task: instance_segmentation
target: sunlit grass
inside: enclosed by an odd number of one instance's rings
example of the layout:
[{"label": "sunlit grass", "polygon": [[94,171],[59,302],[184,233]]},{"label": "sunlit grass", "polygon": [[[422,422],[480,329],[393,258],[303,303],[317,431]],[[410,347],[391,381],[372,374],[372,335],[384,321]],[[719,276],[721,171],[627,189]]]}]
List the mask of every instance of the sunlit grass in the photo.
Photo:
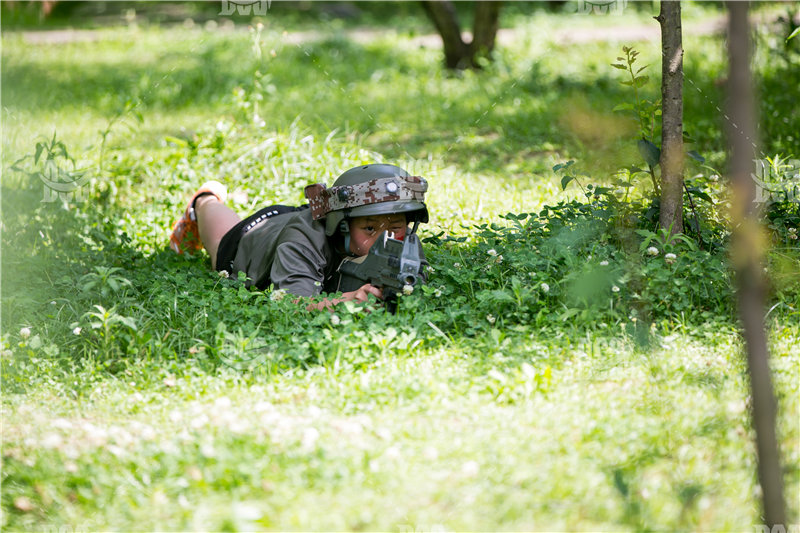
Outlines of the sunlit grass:
[{"label": "sunlit grass", "polygon": [[[715,302],[669,315],[657,297],[650,304],[658,315],[647,344],[634,343],[637,317],[614,312],[623,301],[604,294],[603,306],[570,309],[558,295],[570,282],[514,265],[514,255],[571,262],[567,275],[602,264],[625,271],[589,224],[553,236],[541,249],[520,249],[499,230],[512,223],[502,214],[535,212],[581,192],[563,190],[551,167],[572,158],[600,184],[618,164],[635,164],[626,118],[612,108],[631,98],[608,65],[619,52],[619,42],[572,47],[538,38],[551,30],[593,25],[590,18],[541,15],[512,18],[523,37],[499,51],[497,62],[484,73],[441,73],[439,49],[415,44],[413,35],[395,30],[351,41],[337,23],[307,40],[293,41],[280,19],[267,22],[256,55],[252,33],[182,28],[115,28],[99,32],[97,41],[50,46],[25,44],[19,36],[3,32],[3,306],[2,310],[3,528],[12,530],[501,530],[745,530],[760,522],[745,364],[735,325]],[[425,247],[434,269],[425,299],[402,304],[398,317],[355,309],[338,309],[339,323],[241,288],[209,271],[205,255],[184,260],[165,250],[170,224],[196,186],[212,177],[227,185],[241,214],[271,203],[301,203],[304,184],[332,181],[341,170],[369,161],[391,161],[429,179],[431,220],[421,233],[443,240]],[[779,276],[769,328],[790,517],[797,518],[800,342],[791,270],[796,250],[787,244],[770,267]],[[41,182],[7,171],[20,156],[33,153],[36,139],[57,133],[80,163],[96,170],[99,136],[128,98],[145,121],[111,129],[104,166],[85,187],[86,201],[43,205]],[[722,97],[715,78],[723,70],[720,38],[687,39],[687,59],[687,127],[714,164],[722,161],[722,122],[714,107]],[[254,366],[241,370],[232,350],[260,338]],[[657,78],[657,49],[640,43],[643,57]],[[646,11],[627,12],[621,23],[652,23]],[[644,259],[655,274],[668,275],[661,257]],[[687,15],[711,16],[704,7],[688,4]],[[568,251],[583,239],[591,253]]]}]

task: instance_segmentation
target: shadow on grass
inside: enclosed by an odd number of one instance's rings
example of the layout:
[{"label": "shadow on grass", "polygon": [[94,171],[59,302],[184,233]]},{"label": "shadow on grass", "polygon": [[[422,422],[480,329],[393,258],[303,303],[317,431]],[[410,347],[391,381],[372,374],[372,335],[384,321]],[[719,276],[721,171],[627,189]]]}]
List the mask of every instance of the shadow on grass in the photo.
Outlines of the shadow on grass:
[{"label": "shadow on grass", "polygon": [[[169,42],[166,48],[149,57],[133,49],[120,52],[117,60],[85,58],[98,44],[88,45],[84,56],[78,47],[70,58],[54,54],[48,59],[33,59],[14,50],[3,55],[4,106],[34,113],[82,108],[110,117],[127,98],[142,100],[141,110],[221,109],[240,120],[251,120],[255,111],[271,125],[284,126],[301,116],[312,129],[321,129],[323,135],[334,129],[363,132],[370,147],[394,158],[407,155],[422,158],[435,153],[448,162],[476,172],[498,172],[512,161],[527,172],[547,172],[552,164],[549,158],[558,152],[566,154],[607,148],[602,142],[597,148],[563,124],[577,94],[596,112],[611,115],[610,108],[626,99],[624,90],[608,75],[589,80],[579,80],[549,73],[539,62],[520,76],[499,68],[478,74],[468,73],[457,76],[442,72],[438,50],[405,50],[384,41],[362,44],[339,36],[299,45],[283,44],[274,37],[266,37],[261,61],[254,57],[248,37],[213,34],[202,44],[186,41]],[[233,96],[236,87],[244,89],[240,96]],[[277,56],[268,55],[273,45]]]}]

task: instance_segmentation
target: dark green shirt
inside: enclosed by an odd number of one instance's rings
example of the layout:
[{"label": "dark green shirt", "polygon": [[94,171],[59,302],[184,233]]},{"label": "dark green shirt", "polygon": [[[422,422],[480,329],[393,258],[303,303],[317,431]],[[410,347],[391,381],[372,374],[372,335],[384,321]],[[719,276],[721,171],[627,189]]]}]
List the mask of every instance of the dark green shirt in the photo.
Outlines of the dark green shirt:
[{"label": "dark green shirt", "polygon": [[247,232],[241,239],[233,262],[234,272],[243,271],[249,278],[247,285],[264,289],[271,284],[290,293],[300,296],[312,296],[333,290],[329,285],[342,256],[334,250],[330,240],[325,233],[325,222],[312,220],[310,209],[267,218]]}]

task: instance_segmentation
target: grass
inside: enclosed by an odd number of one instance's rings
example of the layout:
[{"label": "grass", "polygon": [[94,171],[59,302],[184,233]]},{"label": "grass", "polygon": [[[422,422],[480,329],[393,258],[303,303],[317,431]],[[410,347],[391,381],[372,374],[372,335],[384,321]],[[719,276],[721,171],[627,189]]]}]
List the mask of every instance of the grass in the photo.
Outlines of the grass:
[{"label": "grass", "polygon": [[[638,163],[626,117],[610,110],[631,98],[609,66],[625,43],[641,48],[644,63],[658,64],[655,44],[604,42],[581,48],[533,37],[590,20],[523,9],[511,7],[506,19],[520,35],[485,73],[442,74],[438,50],[413,41],[425,22],[399,7],[413,31],[384,30],[364,41],[347,37],[357,22],[331,22],[313,38],[292,42],[291,30],[320,27],[295,13],[267,20],[256,52],[253,32],[145,25],[99,29],[96,41],[51,46],[26,44],[19,34],[3,32],[2,333],[3,422],[2,527],[9,530],[525,530],[744,530],[761,523],[746,375],[722,249],[675,246],[676,264],[664,262],[665,245],[654,258],[638,252],[647,231],[627,250],[625,230],[601,203],[539,211],[577,196],[551,168],[573,158],[600,184],[618,167]],[[303,184],[332,180],[339,171],[367,161],[393,161],[429,178],[431,222],[424,230],[432,283],[401,302],[397,317],[352,306],[314,314],[210,273],[205,256],[181,259],[165,249],[169,225],[195,187],[212,176],[228,185],[240,213],[274,202],[300,203]],[[769,330],[790,523],[797,523],[800,482],[798,252],[789,232],[795,213],[773,219]],[[721,38],[687,37],[687,127],[713,167],[724,165],[723,120],[713,107],[723,100],[716,80],[724,70]],[[42,204],[42,182],[8,168],[53,130],[91,177],[78,200]],[[764,152],[788,154],[799,116],[787,98],[798,71],[784,68],[783,50],[762,47],[763,108],[779,111],[765,118]],[[641,24],[649,14],[635,11],[619,21]],[[101,168],[98,131],[109,131]],[[130,99],[144,122],[122,107]],[[712,229],[719,204],[704,221]],[[698,7],[697,19],[713,15]]]}]

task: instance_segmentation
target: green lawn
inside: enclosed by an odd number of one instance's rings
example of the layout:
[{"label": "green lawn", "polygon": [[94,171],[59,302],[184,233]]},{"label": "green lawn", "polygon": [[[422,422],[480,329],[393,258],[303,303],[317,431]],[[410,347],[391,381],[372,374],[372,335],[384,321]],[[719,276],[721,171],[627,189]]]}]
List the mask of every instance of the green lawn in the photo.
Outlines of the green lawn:
[{"label": "green lawn", "polygon": [[[610,67],[625,45],[637,47],[652,79],[642,93],[657,99],[658,42],[620,42],[612,37],[578,46],[560,41],[559,31],[654,24],[645,6],[615,18],[554,14],[524,6],[509,7],[502,25],[517,32],[484,73],[444,74],[438,46],[419,43],[428,23],[408,5],[389,12],[404,24],[391,24],[377,7],[364,8],[363,18],[346,21],[290,11],[276,2],[259,35],[243,26],[130,24],[93,29],[90,40],[35,44],[3,15],[2,84],[2,526],[4,530],[679,530],[751,530],[761,522],[746,368],[738,333],[724,248],[725,196],[723,118],[724,43],[720,35],[686,35],[686,129],[709,166],[691,166],[689,173],[716,201],[700,205],[704,243],[663,244],[637,209],[648,199],[648,181],[640,181],[617,211],[596,198],[588,204],[577,184],[563,189],[554,165],[575,159],[581,185],[614,185],[612,172],[639,162],[634,119],[613,107],[633,100],[620,72]],[[272,203],[300,203],[303,186],[368,161],[394,162],[428,178],[431,221],[422,231],[431,265],[430,283],[402,301],[396,317],[368,305],[340,307],[335,314],[311,313],[269,291],[251,292],[209,270],[207,257],[179,258],[166,249],[170,225],[193,189],[211,177],[226,183],[241,214]],[[769,333],[790,524],[800,512],[800,252],[790,230],[800,215],[788,208],[771,218]],[[759,30],[759,77],[763,154],[793,157],[800,114],[793,99],[800,74],[797,50],[782,45],[774,25]],[[40,179],[10,169],[13,164],[55,134],[88,175],[79,197],[46,204]],[[720,17],[710,7],[687,4],[686,27]]]}]

